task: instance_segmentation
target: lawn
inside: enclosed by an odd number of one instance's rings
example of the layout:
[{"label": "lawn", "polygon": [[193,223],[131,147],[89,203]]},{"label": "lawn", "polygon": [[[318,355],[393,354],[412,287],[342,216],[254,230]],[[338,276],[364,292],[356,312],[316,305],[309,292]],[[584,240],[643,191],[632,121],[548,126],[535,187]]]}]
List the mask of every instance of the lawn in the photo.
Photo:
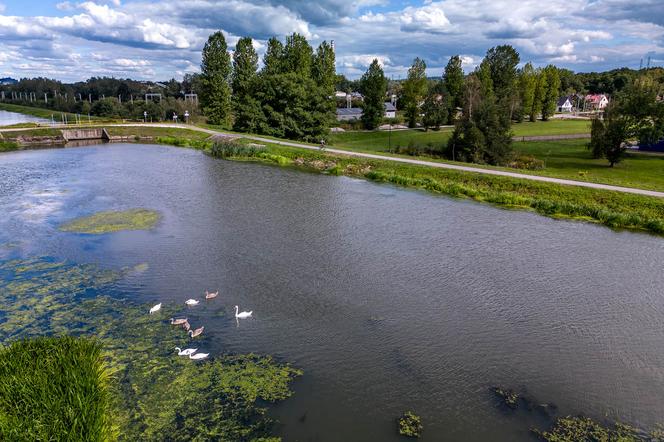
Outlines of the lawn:
[{"label": "lawn", "polygon": [[330,137],[329,145],[335,147],[377,152],[388,152],[391,145],[392,151],[398,147],[406,147],[411,143],[421,146],[425,146],[430,143],[436,146],[440,146],[447,142],[452,132],[452,128],[444,128],[438,131],[416,129],[385,131],[352,131],[337,133],[333,133]]},{"label": "lawn", "polygon": [[557,141],[537,141],[517,142],[513,144],[515,151],[534,156],[545,161],[545,169],[538,171],[525,171],[525,173],[533,173],[541,175],[622,186],[664,191],[664,155],[652,155],[628,152],[624,161],[611,168],[605,159],[594,159],[586,147],[588,140],[559,140]]},{"label": "lawn", "polygon": [[[417,146],[426,146],[431,143],[435,146],[441,146],[447,142],[451,135],[453,128],[445,127],[438,131],[417,129],[386,131],[350,131],[338,133],[333,133],[330,137],[330,146],[364,151],[383,152],[388,152],[399,147],[406,147],[411,143]],[[512,124],[512,131],[514,136],[564,135],[571,134],[589,133],[590,129],[588,120],[552,120],[545,122],[539,121],[534,123],[528,122]]]},{"label": "lawn", "polygon": [[[64,114],[66,115],[70,124],[74,123],[76,118],[75,114],[49,109],[4,103],[0,103],[0,110],[7,110],[5,111],[20,113],[50,120],[52,115],[55,123],[61,123],[61,115]],[[87,116],[81,116],[83,123],[87,123],[88,117]],[[91,117],[92,120],[98,120],[98,117]]]},{"label": "lawn", "polygon": [[534,136],[559,135],[590,133],[590,121],[586,120],[563,120],[555,119],[555,120],[531,122],[514,123],[511,128],[514,136]]},{"label": "lawn", "polygon": [[203,140],[209,138],[209,134],[203,132],[192,130],[169,127],[127,126],[105,126],[110,136],[130,136],[153,137],[181,137],[196,140]]}]

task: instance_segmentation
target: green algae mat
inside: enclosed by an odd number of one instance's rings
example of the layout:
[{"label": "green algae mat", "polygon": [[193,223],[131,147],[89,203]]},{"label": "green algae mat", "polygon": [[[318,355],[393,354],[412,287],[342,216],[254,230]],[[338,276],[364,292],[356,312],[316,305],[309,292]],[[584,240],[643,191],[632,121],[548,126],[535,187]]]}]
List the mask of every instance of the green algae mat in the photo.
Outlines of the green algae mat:
[{"label": "green algae mat", "polygon": [[[45,258],[0,261],[0,342],[4,346],[18,345],[25,340],[47,335],[92,338],[100,345],[105,368],[108,372],[109,410],[113,428],[117,429],[119,440],[136,441],[193,441],[226,440],[238,441],[279,440],[272,437],[272,421],[266,416],[267,404],[288,398],[291,394],[290,383],[302,372],[267,356],[248,354],[224,354],[217,349],[209,360],[197,363],[177,356],[173,349],[182,342],[182,332],[169,324],[167,318],[178,313],[175,307],[164,307],[159,317],[147,314],[148,306],[114,292],[114,283],[136,269],[104,270],[89,264],[82,265]],[[22,421],[9,395],[5,408],[0,401],[0,420],[18,422]],[[55,419],[57,415],[48,415],[36,404],[27,412],[54,428],[64,428]],[[30,370],[38,370],[40,366],[38,358],[22,358],[22,363]],[[25,440],[11,438],[11,429],[0,426],[0,440]],[[78,439],[55,435],[53,440],[107,440],[97,437]],[[56,376],[52,379],[59,383],[63,378]],[[0,383],[11,381],[0,376]]]},{"label": "green algae mat", "polygon": [[160,219],[160,214],[156,211],[144,209],[131,209],[123,211],[105,211],[96,213],[92,215],[75,219],[60,226],[60,230],[67,232],[94,234],[101,234],[129,230],[148,230],[154,227]]}]

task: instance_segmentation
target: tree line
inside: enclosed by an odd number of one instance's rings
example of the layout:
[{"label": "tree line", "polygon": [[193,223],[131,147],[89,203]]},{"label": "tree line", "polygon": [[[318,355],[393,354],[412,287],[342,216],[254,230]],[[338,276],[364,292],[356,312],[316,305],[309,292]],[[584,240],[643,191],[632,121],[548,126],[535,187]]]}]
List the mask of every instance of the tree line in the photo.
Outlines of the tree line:
[{"label": "tree line", "polygon": [[201,104],[210,124],[233,126],[234,130],[309,141],[319,141],[326,136],[335,117],[335,102],[334,97],[336,76],[334,50],[328,42],[322,42],[315,51],[303,35],[295,33],[287,37],[283,43],[275,37],[269,39],[261,70],[258,66],[258,57],[250,37],[244,37],[239,40],[231,58],[223,33],[217,32],[210,36],[203,50],[201,69]]}]

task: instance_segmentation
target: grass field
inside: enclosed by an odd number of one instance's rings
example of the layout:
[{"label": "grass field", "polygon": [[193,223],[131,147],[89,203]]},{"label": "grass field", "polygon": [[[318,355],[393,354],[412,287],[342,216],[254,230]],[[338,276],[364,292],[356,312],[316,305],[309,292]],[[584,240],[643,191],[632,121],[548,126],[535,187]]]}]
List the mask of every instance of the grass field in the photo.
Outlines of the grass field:
[{"label": "grass field", "polygon": [[133,127],[129,126],[125,127],[121,126],[107,126],[106,129],[110,136],[131,136],[154,137],[182,137],[195,140],[203,140],[208,138],[211,136],[206,133],[193,130],[181,129],[169,127],[145,127],[137,126]]},{"label": "grass field", "polygon": [[9,441],[50,440],[75,440],[95,442],[113,440],[114,432],[110,417],[109,375],[103,360],[101,346],[91,340],[64,337],[60,338],[39,338],[14,342],[0,351],[0,439]]},{"label": "grass field", "polygon": [[586,146],[589,140],[560,140],[556,141],[540,141],[518,142],[513,143],[515,151],[534,156],[545,161],[545,169],[536,171],[525,171],[525,172],[539,175],[593,182],[653,190],[664,191],[664,155],[651,155],[627,152],[624,161],[611,168],[605,159],[594,159]]},{"label": "grass field", "polygon": [[[56,123],[60,123],[62,114],[66,115],[70,123],[75,122],[76,115],[71,113],[64,112],[50,109],[46,109],[35,107],[25,106],[6,103],[0,103],[0,110],[4,110],[12,112],[20,113],[50,120],[52,115]],[[92,120],[100,121],[100,119],[96,117],[91,117]],[[87,122],[87,115],[80,118],[84,118],[84,123]]]},{"label": "grass field", "polygon": [[[410,144],[425,146],[430,143],[437,147],[446,143],[450,137],[453,129],[449,127],[445,127],[438,131],[415,129],[387,131],[350,131],[331,134],[329,146],[375,152],[390,152],[390,145],[393,151],[397,146],[406,147]],[[514,136],[562,135],[571,134],[589,133],[589,122],[585,120],[552,120],[545,122],[539,121],[534,123],[528,122],[512,124],[512,131]]]},{"label": "grass field", "polygon": [[544,122],[540,121],[534,122],[513,123],[511,128],[514,136],[528,136],[551,135],[558,135],[575,134],[590,133],[590,121],[586,120],[562,120],[557,119]]}]

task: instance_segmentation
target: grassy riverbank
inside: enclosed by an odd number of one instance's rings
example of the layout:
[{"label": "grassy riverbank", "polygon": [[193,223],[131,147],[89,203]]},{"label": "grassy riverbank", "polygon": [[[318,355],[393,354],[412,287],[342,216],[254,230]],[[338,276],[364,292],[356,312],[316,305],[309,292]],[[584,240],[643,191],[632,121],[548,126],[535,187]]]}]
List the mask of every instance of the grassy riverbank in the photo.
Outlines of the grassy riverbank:
[{"label": "grassy riverbank", "polygon": [[426,190],[435,193],[489,203],[508,208],[531,210],[546,216],[557,218],[568,218],[600,223],[610,227],[641,230],[664,235],[664,199],[617,192],[538,182],[507,177],[500,177],[377,160],[362,159],[281,146],[269,145],[262,151],[255,152],[250,150],[232,155],[228,159],[255,161],[300,168],[324,173],[364,178],[374,181],[395,184],[401,186]]},{"label": "grassy riverbank", "polygon": [[[64,114],[71,123],[75,121],[76,115],[71,113],[49,109],[34,107],[4,103],[0,103],[0,110],[19,113],[45,119],[51,121],[51,116],[57,124],[61,122],[61,116]],[[91,120],[99,121],[99,119],[95,117],[91,117]],[[87,115],[85,116],[81,116],[87,123]]]},{"label": "grassy riverbank", "polygon": [[58,440],[72,440],[104,442],[115,439],[116,431],[112,423],[109,373],[103,360],[101,346],[96,342],[85,339],[43,337],[35,339],[15,341],[0,351],[0,439],[9,441]]}]

